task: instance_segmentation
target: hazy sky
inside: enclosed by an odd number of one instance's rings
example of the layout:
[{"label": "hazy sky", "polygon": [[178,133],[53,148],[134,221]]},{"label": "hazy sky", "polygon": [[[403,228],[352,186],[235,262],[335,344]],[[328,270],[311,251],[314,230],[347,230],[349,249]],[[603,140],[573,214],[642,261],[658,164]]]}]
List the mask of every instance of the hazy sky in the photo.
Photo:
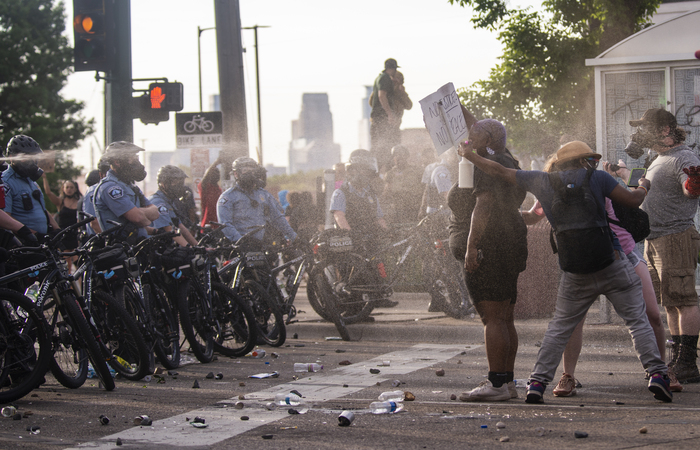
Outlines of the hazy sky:
[{"label": "hazy sky", "polygon": [[[291,121],[299,117],[303,93],[327,93],[334,124],[334,140],[341,145],[343,159],[358,146],[358,125],[361,118],[365,85],[371,85],[388,57],[396,58],[405,77],[405,88],[414,102],[414,108],[404,115],[402,127],[423,127],[418,101],[447,82],[452,82],[459,89],[487,76],[502,51],[494,32],[474,30],[470,22],[471,10],[451,5],[445,0],[356,0],[349,2],[322,0],[239,0],[242,27],[257,25],[271,27],[258,30],[264,162],[287,166],[287,152],[291,138]],[[215,27],[214,2],[210,0],[131,0],[133,78],[166,78],[184,83],[184,112],[198,111],[197,27]],[[95,82],[93,71],[72,74],[63,96],[86,101],[85,115],[96,118],[98,133],[83,143],[83,148],[103,146],[103,82]],[[245,76],[250,149],[253,156],[258,142],[256,101],[254,36],[252,30],[243,30]],[[152,151],[175,150],[175,116],[171,112],[171,119],[156,126],[134,121],[134,142]],[[204,111],[208,109],[209,95],[218,93],[215,29],[201,35]],[[72,43],[72,1],[66,0],[70,38]],[[540,5],[540,0],[512,0],[510,5]],[[147,88],[147,83],[134,83],[134,88]]]}]

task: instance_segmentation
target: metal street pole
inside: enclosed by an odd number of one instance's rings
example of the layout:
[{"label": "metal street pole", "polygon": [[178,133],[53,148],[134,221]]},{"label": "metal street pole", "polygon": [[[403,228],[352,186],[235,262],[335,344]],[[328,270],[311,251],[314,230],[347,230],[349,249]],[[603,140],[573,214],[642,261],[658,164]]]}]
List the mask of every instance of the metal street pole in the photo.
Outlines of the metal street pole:
[{"label": "metal street pole", "polygon": [[262,138],[261,115],[260,81],[259,70],[259,58],[258,35],[258,28],[269,28],[269,26],[263,26],[255,25],[251,27],[243,27],[243,29],[254,29],[255,60],[256,74],[257,109],[259,143],[258,156],[258,161],[261,166],[263,163],[263,142]]},{"label": "metal street pole", "polygon": [[199,100],[200,112],[204,111],[203,110],[202,93],[202,79],[201,58],[201,35],[203,31],[215,29],[215,27],[201,28],[198,26],[198,62],[199,84]]}]

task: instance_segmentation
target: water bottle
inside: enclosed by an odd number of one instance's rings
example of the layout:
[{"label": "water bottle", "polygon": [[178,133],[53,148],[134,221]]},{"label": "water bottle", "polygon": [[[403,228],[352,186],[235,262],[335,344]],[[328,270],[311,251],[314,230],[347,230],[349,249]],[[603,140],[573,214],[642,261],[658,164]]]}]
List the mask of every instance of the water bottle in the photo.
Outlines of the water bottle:
[{"label": "water bottle", "polygon": [[321,365],[317,363],[295,363],[294,366],[294,371],[297,372],[317,372],[323,369],[323,365]]},{"label": "water bottle", "polygon": [[381,401],[385,401],[402,402],[404,399],[404,391],[400,390],[395,390],[397,391],[389,391],[381,393],[378,398]]},{"label": "water bottle", "polygon": [[245,356],[252,357],[257,359],[262,358],[266,355],[266,353],[264,349],[258,349],[254,350],[245,355]]},{"label": "water bottle", "polygon": [[89,362],[88,366],[88,370],[87,377],[91,379],[97,377],[97,375],[92,365]]},{"label": "water bottle", "polygon": [[38,298],[39,291],[40,289],[40,285],[38,281],[35,281],[32,285],[27,288],[25,292],[25,296],[29,298],[35,303]]},{"label": "water bottle", "polygon": [[374,402],[370,404],[370,412],[374,414],[389,414],[398,412],[403,409],[403,402],[385,401],[379,402]]},{"label": "water bottle", "polygon": [[283,393],[275,395],[275,403],[279,406],[297,406],[303,404],[304,402],[301,397],[295,394],[291,393]]},{"label": "water bottle", "polygon": [[459,166],[459,188],[473,188],[474,165],[469,161],[466,158],[462,157]]}]

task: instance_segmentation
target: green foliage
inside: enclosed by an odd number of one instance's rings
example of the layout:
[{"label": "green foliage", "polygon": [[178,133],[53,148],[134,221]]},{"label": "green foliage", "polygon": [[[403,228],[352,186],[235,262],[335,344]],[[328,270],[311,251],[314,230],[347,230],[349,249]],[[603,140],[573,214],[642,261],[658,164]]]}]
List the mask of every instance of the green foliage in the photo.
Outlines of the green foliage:
[{"label": "green foliage", "polygon": [[66,84],[72,65],[72,49],[65,34],[65,7],[63,1],[43,0],[0,0],[0,60],[4,62],[0,66],[0,124],[4,125],[4,130],[0,131],[0,145],[4,146],[13,135],[25,134],[34,138],[44,150],[75,148],[80,140],[93,132],[94,121],[85,119],[81,114],[84,106],[82,102],[64,99],[59,93]]},{"label": "green foliage", "polygon": [[475,14],[472,20],[475,27],[495,30],[504,48],[500,63],[490,71],[489,78],[459,90],[460,99],[478,118],[492,117],[503,121],[509,131],[509,147],[533,156],[549,154],[557,148],[560,136],[566,134],[593,145],[595,141],[595,123],[593,69],[585,66],[585,59],[593,58],[614,44],[647,26],[650,18],[661,2],[657,0],[546,0],[542,2],[542,11],[534,11],[530,8],[509,10],[504,0],[447,0],[453,4],[473,8]]}]

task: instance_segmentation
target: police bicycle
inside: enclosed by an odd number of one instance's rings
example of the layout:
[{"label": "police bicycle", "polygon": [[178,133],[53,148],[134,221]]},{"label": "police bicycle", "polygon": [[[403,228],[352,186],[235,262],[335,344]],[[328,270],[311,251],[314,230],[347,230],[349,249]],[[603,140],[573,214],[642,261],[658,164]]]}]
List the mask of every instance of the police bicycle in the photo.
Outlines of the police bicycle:
[{"label": "police bicycle", "polygon": [[69,388],[78,388],[86,381],[88,369],[88,360],[92,363],[93,369],[107,391],[114,390],[115,384],[107,364],[112,358],[111,353],[104,343],[82,296],[75,289],[74,278],[68,271],[64,256],[70,255],[59,251],[57,247],[64,235],[92,221],[92,216],[62,230],[46,242],[37,247],[21,247],[9,251],[10,257],[8,264],[13,264],[20,269],[0,278],[0,285],[27,287],[37,282],[39,286],[34,302],[38,311],[42,312],[48,324],[53,345],[53,359],[51,363],[51,372],[60,383]]},{"label": "police bicycle", "polygon": [[[308,299],[314,310],[324,319],[333,322],[344,340],[351,340],[346,326],[367,320],[378,301],[385,299],[393,294],[393,287],[404,278],[410,255],[416,253],[420,259],[424,287],[431,297],[431,303],[451,317],[462,319],[474,311],[469,298],[460,264],[454,259],[449,251],[446,240],[442,239],[440,219],[430,214],[396,240],[378,249],[369,249],[361,255],[357,237],[348,230],[331,229],[318,233],[311,242],[316,261],[310,271],[307,287]],[[385,257],[399,251],[394,267],[389,268],[384,265]]]}]

